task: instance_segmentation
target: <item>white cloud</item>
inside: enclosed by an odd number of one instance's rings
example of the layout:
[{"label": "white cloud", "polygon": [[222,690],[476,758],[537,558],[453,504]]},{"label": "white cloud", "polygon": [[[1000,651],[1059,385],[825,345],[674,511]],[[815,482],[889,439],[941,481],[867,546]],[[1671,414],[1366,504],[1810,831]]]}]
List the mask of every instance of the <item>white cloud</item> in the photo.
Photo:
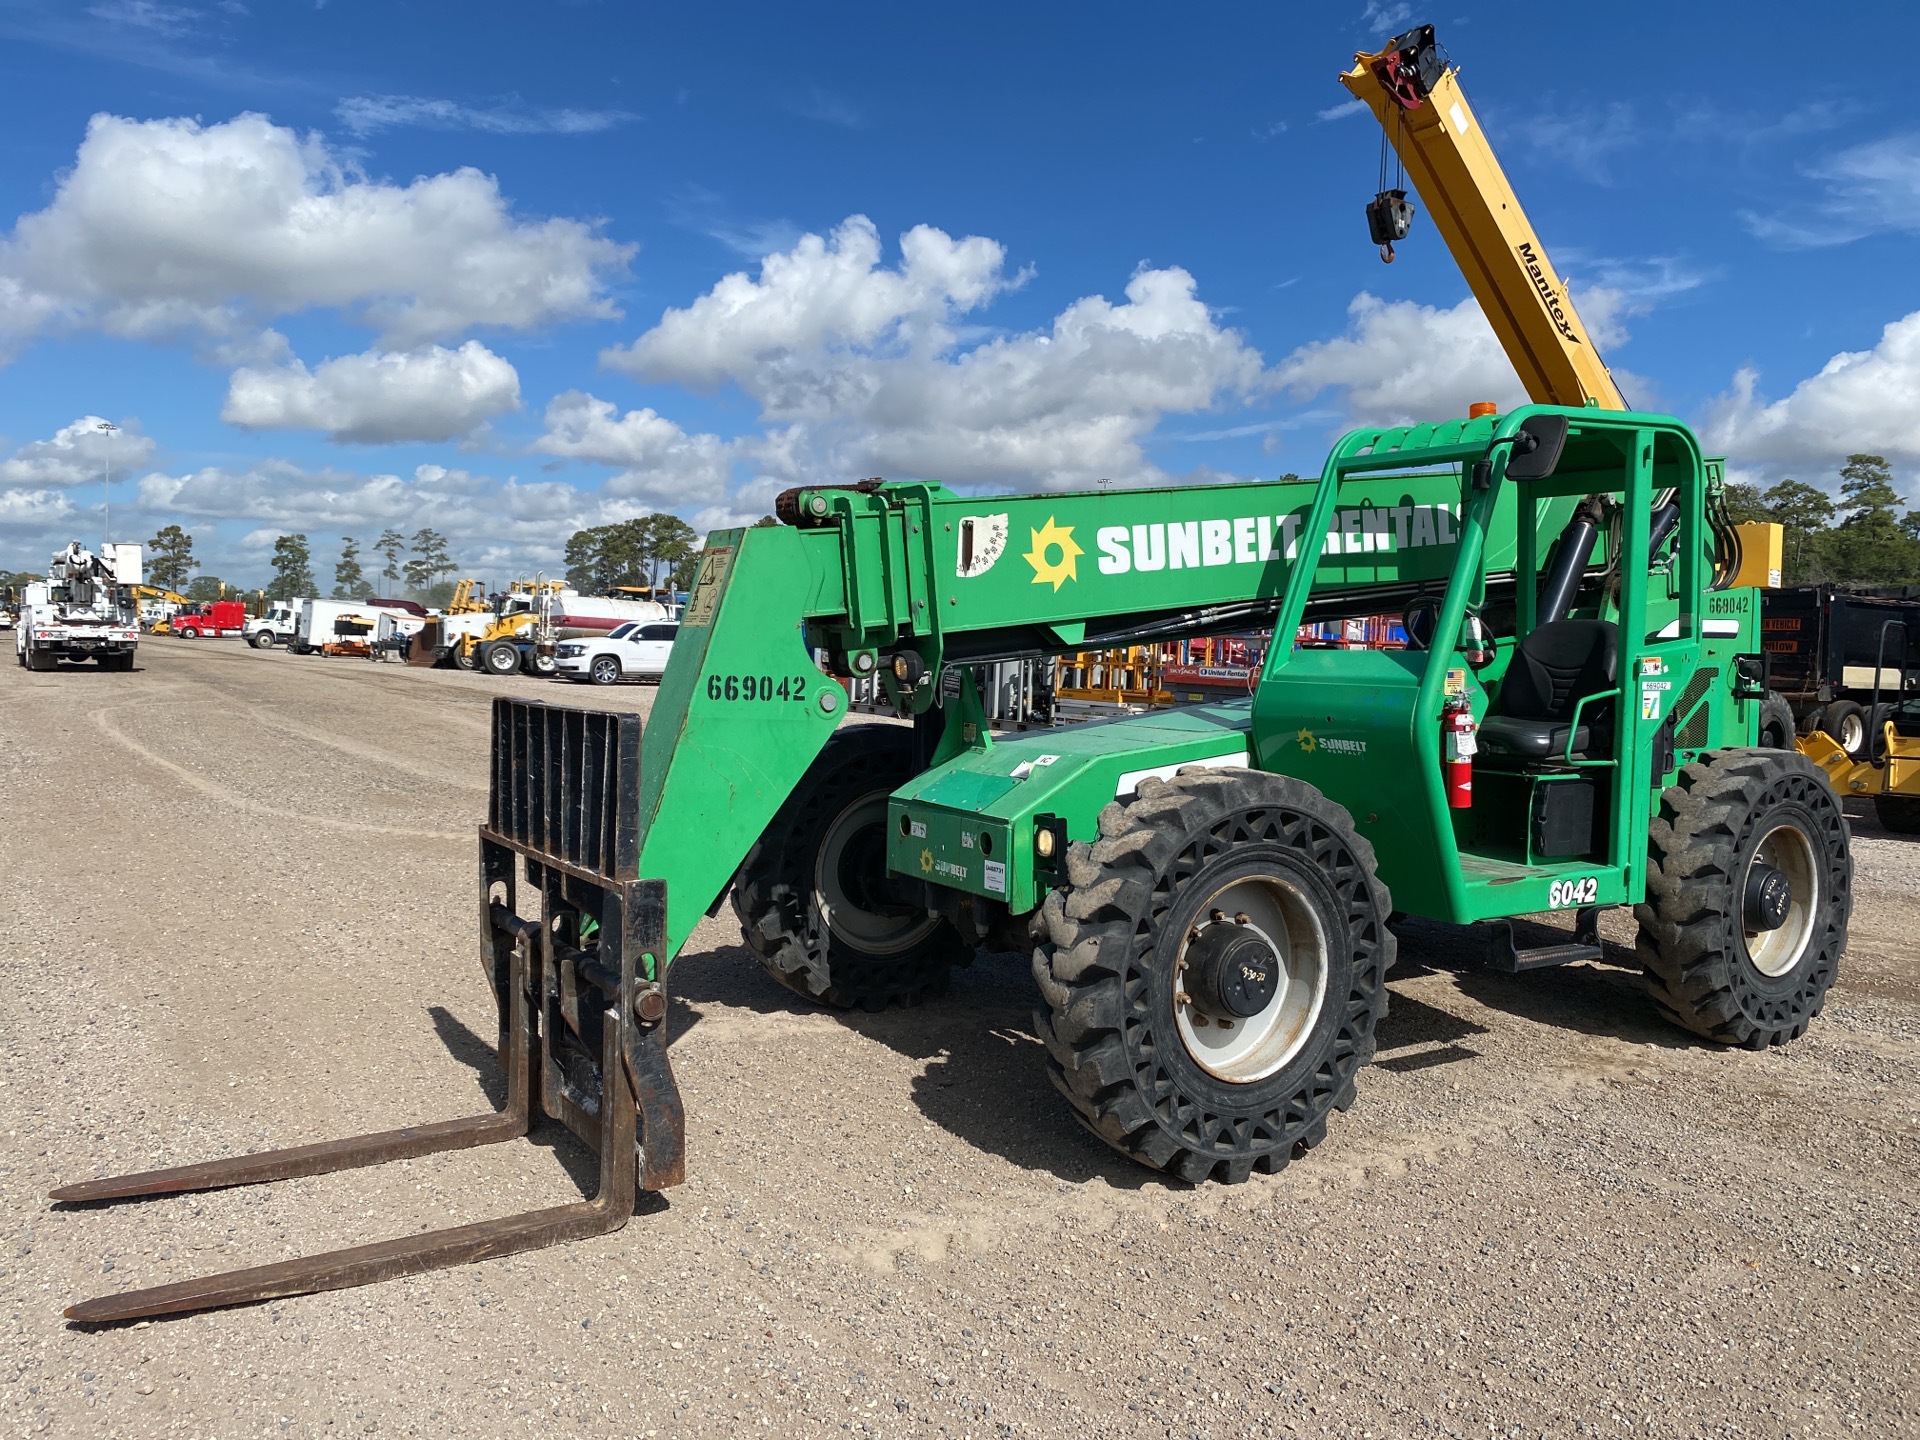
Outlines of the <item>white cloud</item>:
[{"label": "white cloud", "polygon": [[[1300,346],[1276,364],[1270,375],[1277,386],[1303,402],[1330,390],[1342,390],[1349,421],[1361,424],[1406,424],[1464,415],[1473,402],[1492,401],[1504,409],[1529,402],[1521,381],[1477,302],[1471,295],[1452,307],[1436,307],[1409,300],[1385,300],[1363,291],[1349,304],[1346,334]],[[1606,352],[1627,342],[1626,318],[1647,312],[1659,300],[1694,287],[1700,278],[1662,259],[1647,262],[1595,261],[1598,271],[1620,283],[1572,289],[1578,313],[1596,347]],[[1655,403],[1653,383],[1613,365],[1615,381],[1634,403],[1645,408]]]},{"label": "white cloud", "polygon": [[1810,208],[1741,213],[1750,230],[1761,239],[1794,248],[1816,248],[1846,243],[1876,233],[1920,234],[1920,133],[1904,133],[1850,147],[1806,171],[1810,177],[1822,183],[1825,196]]},{"label": "white cloud", "polygon": [[1366,0],[1362,16],[1363,23],[1373,32],[1384,35],[1398,31],[1412,19],[1412,6],[1404,0]]},{"label": "white cloud", "polygon": [[763,261],[758,278],[730,274],[686,309],[669,310],[654,329],[603,359],[642,378],[709,387],[730,381],[758,403],[767,430],[735,445],[765,483],[875,474],[1027,489],[1058,489],[1106,478],[1123,481],[1164,478],[1146,459],[1141,445],[1165,413],[1205,410],[1258,384],[1261,360],[1237,333],[1219,327],[1183,269],[1140,270],[1129,282],[1124,304],[1091,295],[1065,308],[1046,329],[982,338],[954,322],[1028,277],[1007,274],[1004,247],[978,236],[958,241],[926,225],[906,232],[898,266],[885,266],[872,222],[856,215],[826,238],[812,235]]},{"label": "white cloud", "polygon": [[[155,524],[177,519],[206,544],[208,569],[218,572],[235,559],[222,548],[216,523],[250,525],[240,545],[257,547],[281,533],[307,533],[315,549],[316,573],[326,573],[334,536],[351,533],[365,543],[388,527],[408,535],[429,526],[448,536],[454,560],[466,571],[478,570],[496,579],[540,569],[558,571],[566,537],[575,529],[630,517],[646,507],[561,482],[504,480],[437,465],[420,465],[409,474],[362,474],[328,468],[315,470],[274,458],[243,468],[212,466],[177,474],[151,473],[138,483],[138,509]],[[242,560],[247,574],[259,571],[258,557]]]},{"label": "white cloud", "polygon": [[1806,464],[1837,468],[1851,452],[1877,453],[1904,464],[1920,463],[1920,411],[1913,399],[1920,391],[1920,310],[1888,324],[1872,350],[1836,353],[1816,374],[1800,382],[1786,397],[1769,403],[1758,394],[1758,371],[1745,367],[1735,375],[1732,388],[1709,405],[1702,427],[1702,438],[1710,450],[1724,453],[1737,463],[1766,468]]},{"label": "white cloud", "polygon": [[644,378],[711,387],[787,355],[834,344],[869,347],[884,339],[908,339],[907,327],[935,324],[977,307],[1026,277],[1004,275],[1005,251],[998,243],[976,236],[955,242],[943,231],[921,224],[901,237],[902,264],[896,269],[883,268],[878,230],[867,217],[855,215],[826,237],[807,233],[790,250],[765,256],[758,281],[741,271],[728,275],[688,308],[668,310],[657,325],[628,347],[605,351],[602,363]]},{"label": "white cloud", "polygon": [[1323,122],[1336,121],[1365,113],[1370,109],[1365,101],[1357,98],[1316,111],[1316,121]]},{"label": "white cloud", "polygon": [[72,421],[48,439],[26,443],[0,463],[0,488],[26,487],[40,493],[52,487],[69,487],[88,483],[101,484],[108,464],[121,478],[150,463],[157,448],[153,440],[141,432],[138,421],[126,421],[111,432],[100,429],[103,419],[89,414]]},{"label": "white cloud", "polygon": [[619,109],[544,108],[527,106],[516,95],[488,106],[473,106],[445,99],[400,95],[345,97],[335,107],[335,115],[350,133],[363,137],[385,129],[409,127],[446,131],[473,131],[501,135],[577,135],[598,133],[638,118]]},{"label": "white cloud", "polygon": [[511,363],[471,339],[456,349],[434,346],[410,352],[372,352],[327,360],[311,371],[297,360],[277,368],[242,368],[233,374],[221,419],[244,429],[311,429],[324,431],[336,442],[386,443],[406,441],[437,442],[466,436],[494,415],[519,408],[519,379]]},{"label": "white cloud", "polygon": [[1515,370],[1496,339],[1477,301],[1470,296],[1451,308],[1439,308],[1408,300],[1385,300],[1363,291],[1348,306],[1349,324],[1345,335],[1303,345],[1276,364],[1274,380],[1302,401],[1331,388],[1343,388],[1350,417],[1359,423],[1400,424],[1463,415],[1474,401],[1494,401],[1505,409],[1527,400]]},{"label": "white cloud", "polygon": [[[157,446],[134,419],[124,420],[115,431],[101,431],[102,417],[85,415],[58,430],[53,436],[21,445],[0,462],[0,568],[40,568],[55,548],[74,538],[97,539],[107,466],[111,464],[114,512],[125,520],[133,487],[123,483],[152,461]],[[129,531],[116,524],[119,538],[134,538]]]},{"label": "white cloud", "polygon": [[647,407],[620,415],[613,404],[573,390],[556,397],[546,409],[546,432],[533,448],[552,455],[617,467],[620,473],[607,483],[610,494],[643,497],[659,505],[683,506],[717,499],[724,494],[731,465],[730,446],[712,434],[692,435]]},{"label": "white cloud", "polygon": [[88,15],[103,22],[151,32],[166,37],[176,37],[194,28],[201,17],[201,12],[194,8],[161,4],[151,0],[104,0],[88,7]]},{"label": "white cloud", "polygon": [[1556,164],[1598,185],[1612,183],[1611,161],[1617,156],[1641,143],[1645,133],[1631,104],[1616,100],[1600,107],[1536,113],[1514,129],[1527,145]]},{"label": "white cloud", "polygon": [[865,124],[865,114],[849,99],[816,84],[809,87],[805,95],[797,99],[792,106],[794,113],[802,117],[840,128],[856,130]]},{"label": "white cloud", "polygon": [[[46,531],[50,540],[52,530],[64,527],[77,508],[63,491],[47,489],[34,490],[7,488],[0,490],[0,523],[32,533]],[[20,535],[11,535],[12,548],[19,548],[22,542]]]},{"label": "white cloud", "polygon": [[386,348],[409,348],[481,325],[520,328],[618,315],[604,288],[633,252],[576,218],[520,219],[490,177],[470,168],[415,179],[405,187],[366,177],[316,135],[304,138],[253,113],[214,126],[187,119],[138,121],[96,114],[71,170],[62,175],[50,206],[20,219],[11,238],[0,244],[0,320],[31,329],[64,324],[131,336],[165,337],[184,332],[233,337],[274,317],[316,307],[343,309],[381,330]]}]

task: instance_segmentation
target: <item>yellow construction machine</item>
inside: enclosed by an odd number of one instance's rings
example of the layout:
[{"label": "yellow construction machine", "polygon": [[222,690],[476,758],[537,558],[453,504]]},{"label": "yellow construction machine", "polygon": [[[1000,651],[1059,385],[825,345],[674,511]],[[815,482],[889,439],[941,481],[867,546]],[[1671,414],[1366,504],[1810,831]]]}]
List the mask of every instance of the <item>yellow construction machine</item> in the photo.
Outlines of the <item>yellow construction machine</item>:
[{"label": "yellow construction machine", "polygon": [[[1380,52],[1361,52],[1339,81],[1378,119],[1402,169],[1390,179],[1383,160],[1379,191],[1365,209],[1371,238],[1390,262],[1394,244],[1408,235],[1415,215],[1405,184],[1410,178],[1533,402],[1617,411],[1630,408],[1547,255],[1459,84],[1457,71],[1440,51],[1432,25],[1420,25],[1398,35]],[[1730,523],[1718,483],[1709,487],[1718,544],[1714,590],[1780,586],[1782,526],[1764,523]]]}]

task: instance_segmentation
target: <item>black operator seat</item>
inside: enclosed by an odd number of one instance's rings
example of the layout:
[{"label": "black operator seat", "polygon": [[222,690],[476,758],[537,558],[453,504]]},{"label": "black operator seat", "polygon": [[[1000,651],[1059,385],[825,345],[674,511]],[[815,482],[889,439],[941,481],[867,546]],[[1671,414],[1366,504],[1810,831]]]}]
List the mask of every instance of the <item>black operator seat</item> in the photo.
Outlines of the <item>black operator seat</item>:
[{"label": "black operator seat", "polygon": [[1491,757],[1507,757],[1522,761],[1553,761],[1568,755],[1568,738],[1572,735],[1571,758],[1602,758],[1612,751],[1615,703],[1611,699],[1586,705],[1577,728],[1572,727],[1578,700],[1616,687],[1619,637],[1613,622],[1588,619],[1563,619],[1539,625],[1520,642],[1479,731],[1479,745]]}]

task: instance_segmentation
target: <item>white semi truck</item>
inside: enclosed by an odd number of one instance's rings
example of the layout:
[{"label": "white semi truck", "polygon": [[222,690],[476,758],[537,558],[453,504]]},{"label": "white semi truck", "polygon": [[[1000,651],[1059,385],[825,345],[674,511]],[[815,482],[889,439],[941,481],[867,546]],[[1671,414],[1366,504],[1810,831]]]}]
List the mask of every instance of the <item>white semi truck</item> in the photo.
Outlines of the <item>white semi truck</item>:
[{"label": "white semi truck", "polygon": [[27,585],[15,633],[17,662],[32,671],[52,671],[61,660],[94,660],[102,670],[131,671],[139,636],[138,609],[132,587],[143,583],[141,546],[126,544],[101,546],[104,553],[98,556],[75,541],[53,556],[46,581]]}]

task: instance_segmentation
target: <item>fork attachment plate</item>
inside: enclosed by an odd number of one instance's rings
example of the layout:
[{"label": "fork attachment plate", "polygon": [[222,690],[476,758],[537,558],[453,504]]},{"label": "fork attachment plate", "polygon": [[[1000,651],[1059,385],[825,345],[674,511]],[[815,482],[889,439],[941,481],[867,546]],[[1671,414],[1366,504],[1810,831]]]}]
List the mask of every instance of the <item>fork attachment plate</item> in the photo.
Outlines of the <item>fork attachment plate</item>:
[{"label": "fork attachment plate", "polygon": [[[640,724],[636,717],[503,698],[494,702],[489,822],[479,830],[479,897],[483,964],[496,998],[507,1104],[497,1113],[60,1187],[50,1197],[69,1206],[203,1190],[327,1173],[522,1137],[537,1113],[559,1120],[599,1154],[599,1192],[590,1200],[82,1302],[64,1312],[77,1323],[106,1324],[345,1288],[616,1231],[632,1214],[637,1191],[659,1191],[684,1179],[684,1115],[665,1049],[665,883],[632,879],[637,863]],[[539,895],[540,921],[524,920],[517,913],[519,870]]]}]

